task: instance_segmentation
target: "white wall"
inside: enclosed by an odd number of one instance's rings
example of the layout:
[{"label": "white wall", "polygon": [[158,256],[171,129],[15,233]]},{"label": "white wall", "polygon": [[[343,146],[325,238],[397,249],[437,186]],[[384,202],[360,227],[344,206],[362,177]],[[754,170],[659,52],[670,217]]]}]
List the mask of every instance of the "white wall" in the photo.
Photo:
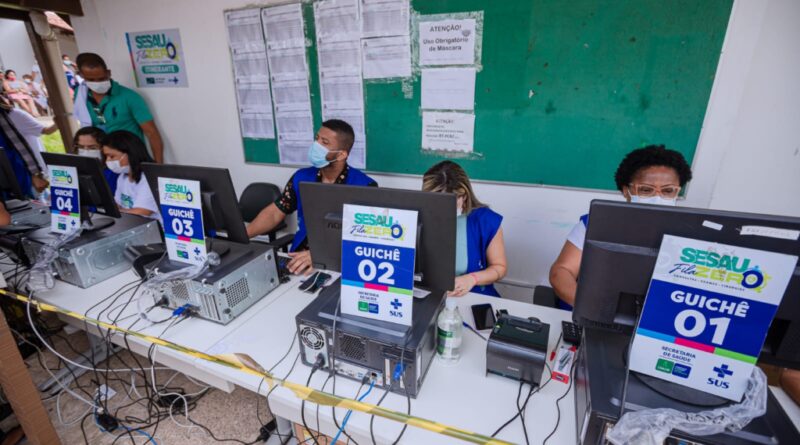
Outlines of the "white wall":
[{"label": "white wall", "polygon": [[[777,205],[769,194],[773,188],[788,188],[784,196],[798,201],[798,179],[783,179],[792,170],[788,146],[798,143],[798,80],[797,31],[789,27],[797,21],[800,2],[785,0],[750,2],[736,0],[694,165],[695,179],[687,192],[686,205],[701,207],[711,206],[800,216],[800,203]],[[222,11],[253,4],[239,0],[205,2],[201,8],[192,0],[157,1],[81,0],[87,16],[72,18],[79,46],[82,51],[96,51],[105,57],[117,80],[127,85],[134,84],[124,36],[125,32],[179,27],[183,41],[190,88],[179,89],[142,89],[166,140],[167,162],[225,167],[231,170],[235,185],[240,192],[249,182],[262,181],[284,184],[294,170],[280,167],[245,164],[237,118],[232,72]],[[549,266],[557,255],[570,228],[587,209],[591,199],[619,197],[614,193],[564,189],[479,183],[475,185],[476,193],[505,217],[504,226],[510,269],[507,281],[528,286],[546,283]],[[382,186],[419,189],[421,179],[386,175],[373,175]],[[752,161],[742,160],[742,156],[754,158],[759,153],[758,171],[747,175],[747,199],[743,201],[739,188],[733,187]],[[531,289],[506,288],[504,294],[530,295]],[[784,111],[780,121],[771,121],[771,108]],[[795,38],[779,37],[782,29],[792,31]],[[794,125],[783,125],[780,132],[772,130],[794,118]],[[766,132],[771,132],[768,145],[760,138]],[[757,62],[766,65],[752,70],[750,65]],[[788,95],[776,86],[794,89]],[[777,178],[771,174],[776,171],[785,172]],[[265,1],[258,4],[274,4],[278,1]]]},{"label": "white wall", "polygon": [[0,55],[3,70],[12,69],[16,72],[19,79],[24,74],[30,73],[33,66],[36,63],[34,53],[25,26],[24,22],[15,20],[5,19],[0,19]]}]

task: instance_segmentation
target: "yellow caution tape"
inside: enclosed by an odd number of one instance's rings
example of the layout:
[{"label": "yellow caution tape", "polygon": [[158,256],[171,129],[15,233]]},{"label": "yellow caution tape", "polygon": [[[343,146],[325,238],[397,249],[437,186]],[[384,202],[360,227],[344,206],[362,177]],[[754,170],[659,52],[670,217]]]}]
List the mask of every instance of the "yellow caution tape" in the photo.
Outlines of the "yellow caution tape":
[{"label": "yellow caution tape", "polygon": [[24,303],[29,303],[39,310],[63,314],[105,329],[136,337],[161,346],[198,358],[263,378],[271,388],[276,385],[289,389],[300,399],[321,405],[347,409],[381,417],[412,426],[477,444],[511,445],[507,442],[422,418],[391,410],[375,405],[328,393],[282,379],[270,373],[257,364],[254,360],[245,354],[234,354],[212,355],[162,339],[124,328],[46,303],[35,300],[27,296],[0,289],[1,294]]}]

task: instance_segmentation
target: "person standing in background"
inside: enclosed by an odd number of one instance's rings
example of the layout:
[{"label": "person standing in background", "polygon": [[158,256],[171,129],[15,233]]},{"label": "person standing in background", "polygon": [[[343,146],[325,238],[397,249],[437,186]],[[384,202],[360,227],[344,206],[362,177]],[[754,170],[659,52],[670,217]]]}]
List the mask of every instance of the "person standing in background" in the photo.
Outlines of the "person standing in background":
[{"label": "person standing in background", "polygon": [[163,163],[163,141],[147,105],[138,93],[112,80],[111,73],[102,57],[93,53],[80,53],[76,59],[79,72],[85,81],[75,89],[75,116],[81,123],[81,127],[92,126],[97,127],[109,133],[119,130],[125,130],[137,135],[143,142],[148,141],[155,162]]}]

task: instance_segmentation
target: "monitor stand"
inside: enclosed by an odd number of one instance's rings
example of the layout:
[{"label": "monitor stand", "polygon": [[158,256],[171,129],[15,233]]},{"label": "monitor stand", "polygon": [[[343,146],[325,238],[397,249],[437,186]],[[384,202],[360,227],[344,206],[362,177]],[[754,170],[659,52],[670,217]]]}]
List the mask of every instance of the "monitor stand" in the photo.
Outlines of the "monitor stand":
[{"label": "monitor stand", "polygon": [[84,232],[89,232],[101,230],[105,229],[115,224],[115,218],[95,215],[91,217],[81,218],[82,224],[82,228]]},{"label": "monitor stand", "polygon": [[651,376],[634,371],[630,371],[628,367],[628,351],[626,347],[622,352],[623,356],[623,362],[626,369],[632,375],[645,385],[654,391],[664,396],[679,402],[701,407],[715,408],[732,403],[730,400],[711,394]]},{"label": "monitor stand", "polygon": [[226,243],[215,242],[215,238],[206,238],[206,246],[207,252],[214,252],[218,254],[220,258],[229,253],[230,251],[230,245]]}]

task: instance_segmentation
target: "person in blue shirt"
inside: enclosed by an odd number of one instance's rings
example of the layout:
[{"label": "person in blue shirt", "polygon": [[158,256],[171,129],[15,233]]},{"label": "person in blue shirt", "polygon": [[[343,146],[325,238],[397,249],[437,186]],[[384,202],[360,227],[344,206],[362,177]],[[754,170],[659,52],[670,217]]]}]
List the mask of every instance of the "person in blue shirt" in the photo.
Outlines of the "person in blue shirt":
[{"label": "person in blue shirt", "polygon": [[[652,145],[636,149],[626,155],[619,165],[615,175],[616,186],[627,202],[675,206],[680,190],[692,179],[691,168],[680,152],[666,148],[662,145]],[[551,267],[549,278],[554,291],[559,298],[558,307],[570,311],[575,302],[583,246],[590,215],[586,214],[580,217],[579,221],[570,232],[558,257]]]},{"label": "person in blue shirt", "polygon": [[457,196],[456,251],[456,277],[453,291],[448,295],[459,297],[471,292],[500,297],[493,284],[503,278],[507,271],[507,265],[501,224],[503,217],[478,200],[474,193],[469,179],[465,171],[457,163],[450,161],[442,161],[429,169],[423,176],[423,191],[433,192],[452,193]]},{"label": "person in blue shirt", "polygon": [[348,165],[347,160],[355,140],[355,133],[349,124],[341,120],[332,119],[322,123],[310,148],[308,156],[312,166],[296,171],[287,183],[281,196],[273,203],[264,208],[247,227],[248,236],[252,237],[269,232],[279,225],[290,214],[297,211],[298,228],[290,249],[291,260],[287,264],[287,269],[294,274],[308,273],[314,268],[307,242],[307,235],[299,187],[300,182],[315,182],[364,186],[377,186],[377,182],[362,172]]},{"label": "person in blue shirt", "polygon": [[115,194],[119,175],[108,168],[105,163],[105,157],[102,150],[101,142],[107,134],[100,128],[90,126],[79,129],[75,134],[73,141],[73,148],[76,154],[82,156],[95,158],[101,161],[104,167],[103,173],[106,181],[110,187],[112,195]]}]

